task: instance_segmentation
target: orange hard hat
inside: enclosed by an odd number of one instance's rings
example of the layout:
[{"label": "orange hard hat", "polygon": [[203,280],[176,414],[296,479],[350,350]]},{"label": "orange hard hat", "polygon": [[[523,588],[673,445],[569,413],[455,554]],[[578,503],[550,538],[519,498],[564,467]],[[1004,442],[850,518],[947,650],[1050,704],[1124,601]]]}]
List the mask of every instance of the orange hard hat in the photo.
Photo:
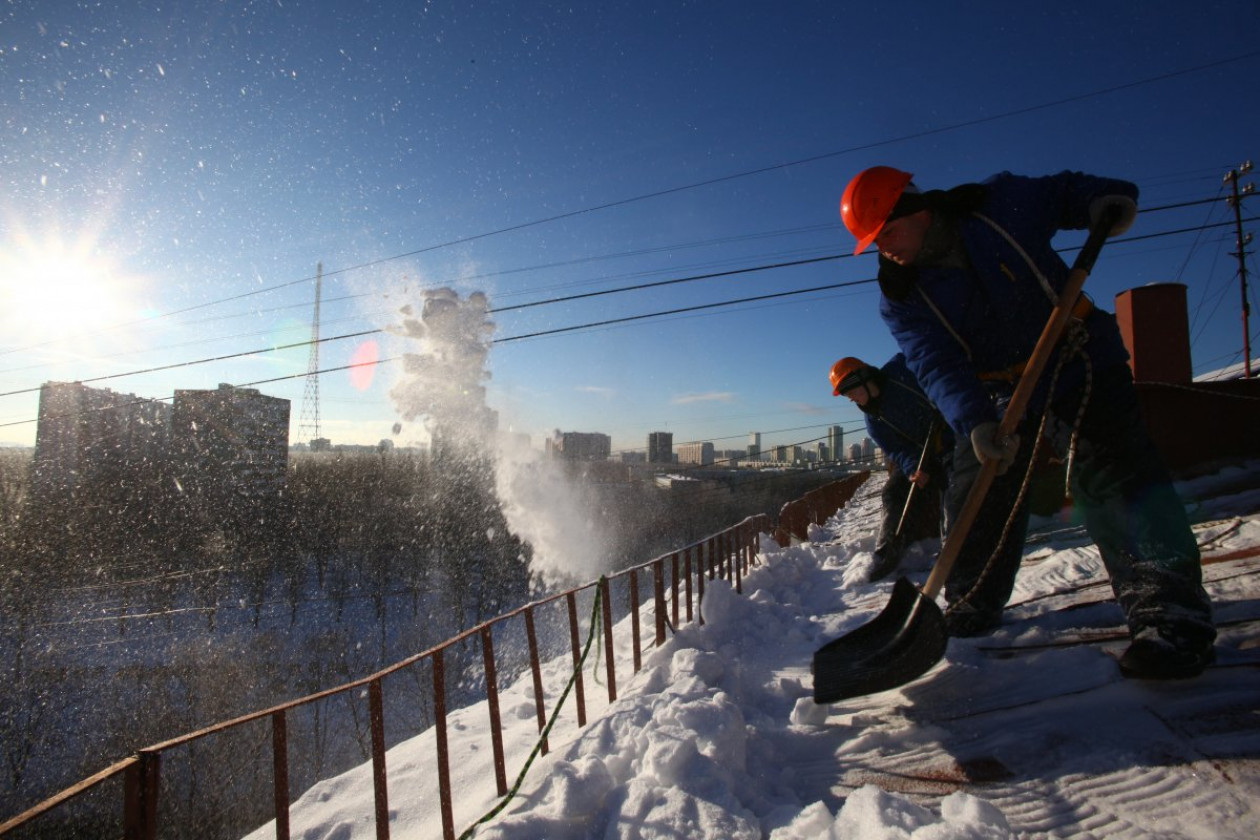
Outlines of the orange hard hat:
[{"label": "orange hard hat", "polygon": [[875,166],[862,171],[849,182],[842,196],[840,207],[840,215],[846,227],[858,240],[854,255],[860,254],[874,241],[884,226],[901,196],[911,182],[913,174],[885,166]]},{"label": "orange hard hat", "polygon": [[836,362],[830,370],[830,380],[833,387],[833,396],[839,396],[842,392],[842,387],[847,379],[853,374],[870,367],[867,363],[855,357],[845,357]]}]

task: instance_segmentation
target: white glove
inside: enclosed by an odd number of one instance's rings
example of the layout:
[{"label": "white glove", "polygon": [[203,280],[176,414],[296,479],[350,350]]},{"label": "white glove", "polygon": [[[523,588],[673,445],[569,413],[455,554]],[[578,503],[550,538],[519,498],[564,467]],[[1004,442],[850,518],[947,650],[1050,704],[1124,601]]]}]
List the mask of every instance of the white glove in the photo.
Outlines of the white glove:
[{"label": "white glove", "polygon": [[979,461],[994,460],[998,462],[997,475],[1005,474],[1013,462],[1019,447],[1020,440],[1018,434],[1012,434],[998,441],[997,436],[999,424],[993,420],[977,425],[969,434],[974,451]]},{"label": "white glove", "polygon": [[1119,208],[1120,212],[1116,221],[1107,235],[1113,237],[1125,233],[1131,226],[1137,215],[1137,206],[1134,200],[1125,195],[1107,195],[1094,198],[1090,205],[1089,212],[1091,223],[1091,228],[1098,224],[1099,219],[1107,209],[1114,207]]}]

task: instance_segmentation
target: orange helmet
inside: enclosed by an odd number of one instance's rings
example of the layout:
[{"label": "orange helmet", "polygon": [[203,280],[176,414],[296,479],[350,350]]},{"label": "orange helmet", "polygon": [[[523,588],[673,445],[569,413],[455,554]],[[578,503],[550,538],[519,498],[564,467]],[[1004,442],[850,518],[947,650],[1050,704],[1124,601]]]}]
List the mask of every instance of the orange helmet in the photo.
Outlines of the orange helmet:
[{"label": "orange helmet", "polygon": [[844,191],[840,206],[840,215],[847,228],[858,240],[854,255],[858,255],[872,243],[883,228],[899,199],[911,182],[912,174],[888,166],[875,166],[862,171],[851,180]]},{"label": "orange helmet", "polygon": [[[870,367],[867,363],[855,357],[845,357],[836,362],[830,370],[830,380],[833,387],[833,396],[839,396],[842,392],[846,379],[853,375]],[[865,376],[850,384],[853,388],[865,381]]]}]

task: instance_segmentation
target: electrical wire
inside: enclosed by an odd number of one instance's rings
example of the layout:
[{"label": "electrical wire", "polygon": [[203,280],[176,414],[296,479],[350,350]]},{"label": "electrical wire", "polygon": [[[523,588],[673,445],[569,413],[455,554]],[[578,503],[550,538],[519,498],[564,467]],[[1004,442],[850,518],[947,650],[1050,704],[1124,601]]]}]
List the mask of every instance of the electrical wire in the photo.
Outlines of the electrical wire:
[{"label": "electrical wire", "polygon": [[[597,297],[612,295],[771,270],[795,267],[849,258],[849,254],[831,254],[818,257],[697,274],[689,276],[553,298],[486,310],[488,315]],[[540,331],[494,340],[495,344],[579,331],[673,315],[834,289],[875,280],[865,280],[803,289],[625,317]],[[308,348],[314,344],[361,338],[386,332],[381,327],[357,332],[254,349],[102,376],[77,380],[82,383],[111,381],[122,378],[294,349]],[[1178,229],[1118,239],[1116,243],[1130,243],[1228,225],[1223,222],[1213,225]],[[348,369],[360,365],[352,365],[263,380],[239,386],[246,387]],[[40,387],[30,387],[0,393],[1,397],[37,392]],[[1207,199],[1200,202],[1185,202],[1170,207],[1181,207],[1217,200]],[[1156,212],[1168,208],[1156,207],[1146,212]],[[1064,254],[1077,248],[1064,248]],[[20,422],[0,425],[20,425]]]},{"label": "electrical wire", "polygon": [[[367,269],[391,262],[563,220],[741,179],[815,163],[858,152],[925,138],[1004,120],[1145,86],[1247,60],[1260,56],[1260,51],[1253,51],[1088,92],[972,119],[802,158],[654,191],[561,213],[484,232],[456,238],[399,254],[324,272],[322,276],[328,278]],[[115,326],[132,326],[274,291],[316,279],[308,276],[218,300],[196,305]],[[32,345],[0,352],[6,353],[45,345]]]},{"label": "electrical wire", "polygon": [[[491,340],[492,345],[557,335],[687,313],[691,313],[873,283],[873,278],[709,303],[544,330]],[[298,347],[307,347],[316,342],[308,340],[278,347],[247,351],[215,357],[82,380],[80,384],[101,381],[225,360]],[[392,357],[383,359],[285,375],[238,384],[238,388],[253,387],[307,377],[311,375],[337,372],[398,362],[404,357]],[[699,279],[707,279],[840,258],[847,255],[833,255],[805,261],[747,268],[633,286],[615,290],[607,290],[609,294]],[[1185,228],[1177,230],[1118,239],[1118,244],[1195,231],[1201,228]],[[319,338],[318,343],[365,337],[385,332],[378,328],[344,335]],[[97,411],[114,410],[130,405],[165,401],[173,398],[137,399],[133,402],[93,409]],[[39,421],[35,418],[0,423],[0,428],[29,424]],[[0,397],[33,392],[40,388],[0,393]],[[1073,247],[1063,249],[1064,253],[1078,249]],[[1219,223],[1207,227],[1218,227],[1227,223]]]}]

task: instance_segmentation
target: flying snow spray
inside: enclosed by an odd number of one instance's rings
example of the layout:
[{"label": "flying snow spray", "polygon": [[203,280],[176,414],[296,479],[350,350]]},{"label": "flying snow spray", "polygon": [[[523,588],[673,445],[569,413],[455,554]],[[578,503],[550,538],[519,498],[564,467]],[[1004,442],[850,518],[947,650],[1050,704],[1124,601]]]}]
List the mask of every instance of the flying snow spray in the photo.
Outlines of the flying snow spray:
[{"label": "flying snow spray", "polygon": [[506,520],[514,534],[534,547],[532,570],[548,585],[592,580],[600,574],[609,555],[607,539],[600,528],[592,494],[582,492],[554,461],[540,457],[531,448],[502,445],[498,430],[498,415],[486,403],[487,362],[494,325],[489,316],[487,295],[476,291],[463,299],[451,288],[422,291],[422,301],[402,308],[403,321],[388,331],[418,343],[418,349],[404,354],[404,375],[389,392],[404,422],[421,422],[431,438],[430,449],[435,465],[475,462],[478,456],[494,466],[496,492]]}]

